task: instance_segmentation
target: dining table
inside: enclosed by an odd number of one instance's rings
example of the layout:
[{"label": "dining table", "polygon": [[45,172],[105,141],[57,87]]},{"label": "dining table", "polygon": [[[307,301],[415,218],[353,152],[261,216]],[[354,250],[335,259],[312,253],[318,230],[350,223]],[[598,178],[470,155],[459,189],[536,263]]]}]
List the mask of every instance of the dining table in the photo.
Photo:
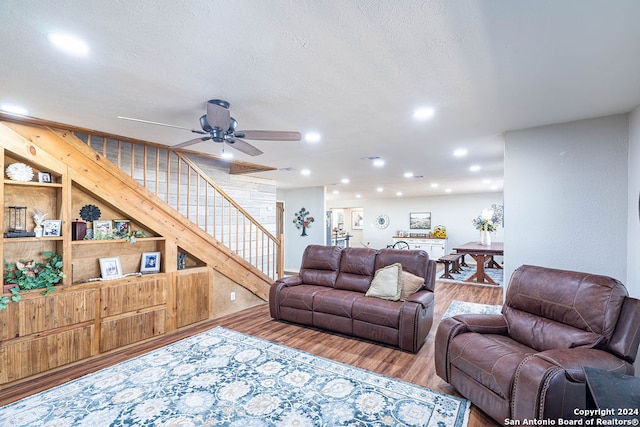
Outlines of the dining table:
[{"label": "dining table", "polygon": [[493,242],[489,245],[483,245],[478,242],[468,242],[464,244],[453,248],[456,253],[460,253],[471,256],[475,260],[476,266],[476,272],[464,281],[469,282],[483,283],[487,284],[498,285],[493,279],[486,274],[485,267],[502,269],[502,266],[495,261],[494,256],[504,256],[503,242]]}]

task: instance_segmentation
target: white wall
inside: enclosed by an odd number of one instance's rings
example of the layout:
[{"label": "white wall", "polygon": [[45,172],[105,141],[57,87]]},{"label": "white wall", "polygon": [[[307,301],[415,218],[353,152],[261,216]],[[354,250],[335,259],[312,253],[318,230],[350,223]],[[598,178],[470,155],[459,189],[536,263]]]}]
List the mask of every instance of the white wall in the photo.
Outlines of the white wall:
[{"label": "white wall", "polygon": [[[325,192],[324,187],[311,187],[307,188],[286,190],[277,190],[277,200],[284,202],[284,234],[285,244],[284,248],[285,252],[285,271],[297,271],[300,267],[302,254],[307,245],[314,244],[325,244],[326,221]],[[297,229],[293,221],[295,215],[303,206],[314,218],[312,225],[306,230],[307,236],[301,236],[302,230]]]},{"label": "white wall", "polygon": [[601,274],[614,277],[626,284],[627,266],[627,226],[629,139],[628,115],[624,114],[509,132],[505,136],[505,267],[506,279],[510,278],[513,270],[523,264],[529,264]]},{"label": "white wall", "polygon": [[[409,212],[431,212],[432,229],[439,225],[444,225],[447,229],[448,236],[447,249],[450,253],[452,247],[471,241],[479,241],[479,232],[472,226],[472,220],[481,214],[482,210],[488,208],[493,204],[503,204],[502,192],[486,193],[457,195],[453,194],[438,196],[410,198],[398,197],[375,199],[363,199],[327,202],[329,208],[359,207],[363,208],[364,226],[361,239],[362,243],[376,249],[383,248],[392,243],[392,238],[398,230],[410,232],[423,232],[409,229]],[[374,224],[375,218],[382,213],[389,217],[390,223],[386,229],[379,229]],[[496,234],[491,237],[496,241],[502,241],[503,231],[500,227]]]},{"label": "white wall", "polygon": [[639,215],[640,209],[639,205],[640,193],[640,105],[629,114],[629,149],[628,208],[627,255],[627,276],[625,284],[629,291],[630,295],[640,299],[640,219]]}]

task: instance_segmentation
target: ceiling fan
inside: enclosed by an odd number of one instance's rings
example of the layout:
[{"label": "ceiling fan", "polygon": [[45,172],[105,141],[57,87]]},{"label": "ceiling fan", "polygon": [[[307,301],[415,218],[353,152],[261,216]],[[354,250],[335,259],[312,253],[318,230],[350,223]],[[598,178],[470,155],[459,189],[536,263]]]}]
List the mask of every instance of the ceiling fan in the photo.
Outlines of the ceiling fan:
[{"label": "ceiling fan", "polygon": [[188,130],[194,133],[205,135],[194,139],[189,140],[173,146],[172,148],[183,148],[201,142],[210,140],[223,144],[223,153],[225,144],[248,155],[255,156],[262,154],[263,152],[254,146],[243,140],[245,139],[256,140],[283,141],[298,141],[302,138],[299,132],[282,131],[248,130],[236,131],[237,122],[234,118],[230,116],[230,105],[227,101],[216,99],[212,99],[207,102],[206,108],[207,108],[206,114],[200,117],[201,130],[188,128],[174,125],[127,117],[121,116],[117,118],[128,120],[169,127]]}]

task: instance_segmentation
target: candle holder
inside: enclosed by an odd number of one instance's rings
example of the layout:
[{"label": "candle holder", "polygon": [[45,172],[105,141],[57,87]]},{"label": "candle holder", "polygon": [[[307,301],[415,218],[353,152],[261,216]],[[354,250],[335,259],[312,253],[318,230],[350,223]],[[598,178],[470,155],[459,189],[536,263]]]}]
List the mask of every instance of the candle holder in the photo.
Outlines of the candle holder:
[{"label": "candle holder", "polygon": [[34,237],[36,233],[26,231],[26,220],[27,206],[8,206],[9,214],[9,229],[7,233],[5,233],[5,237]]}]

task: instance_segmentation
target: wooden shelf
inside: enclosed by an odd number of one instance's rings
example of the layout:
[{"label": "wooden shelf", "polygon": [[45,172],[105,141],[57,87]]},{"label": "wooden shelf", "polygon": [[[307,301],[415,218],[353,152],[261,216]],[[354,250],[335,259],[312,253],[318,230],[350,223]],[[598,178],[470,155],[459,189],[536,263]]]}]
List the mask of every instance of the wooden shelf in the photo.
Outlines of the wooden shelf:
[{"label": "wooden shelf", "polygon": [[124,243],[135,244],[145,242],[156,241],[160,241],[164,240],[164,237],[146,237],[144,238],[136,238],[136,242],[132,243],[124,239],[108,239],[102,240],[98,239],[80,240],[71,241],[72,245],[80,245],[103,244],[117,244]]},{"label": "wooden shelf", "polygon": [[4,182],[5,186],[6,185],[25,186],[38,187],[43,187],[62,188],[64,184],[58,183],[48,183],[29,181],[25,182],[21,181],[15,181],[7,179],[5,179]]},{"label": "wooden shelf", "polygon": [[10,238],[4,237],[3,239],[4,243],[9,243],[28,242],[32,243],[35,242],[58,241],[62,241],[64,237],[60,236],[50,236],[48,237],[42,237],[38,238],[34,237],[24,237]]}]

